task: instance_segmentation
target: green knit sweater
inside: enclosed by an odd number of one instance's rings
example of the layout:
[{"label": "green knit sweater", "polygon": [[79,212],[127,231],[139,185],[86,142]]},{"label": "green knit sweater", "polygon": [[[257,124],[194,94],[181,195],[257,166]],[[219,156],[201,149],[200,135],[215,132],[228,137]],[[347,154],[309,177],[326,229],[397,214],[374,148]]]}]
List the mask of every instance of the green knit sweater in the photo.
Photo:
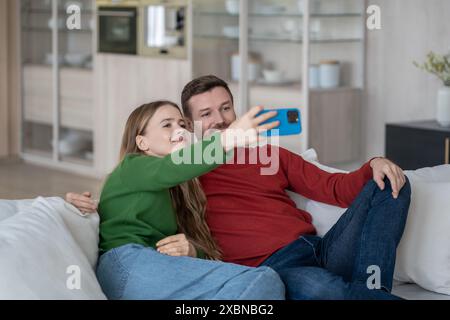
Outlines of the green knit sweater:
[{"label": "green knit sweater", "polygon": [[[166,237],[177,234],[177,225],[175,213],[172,204],[169,189],[180,184],[213,170],[221,163],[225,163],[227,156],[223,150],[219,134],[214,134],[211,138],[192,145],[176,152],[175,156],[189,160],[181,164],[175,164],[172,155],[161,158],[136,154],[128,155],[109,176],[102,190],[99,206],[100,221],[100,254],[127,244],[140,244],[146,247],[156,248],[156,243]],[[211,165],[211,158],[207,158],[208,154],[218,161]],[[198,257],[204,258],[204,253],[197,249]]]}]

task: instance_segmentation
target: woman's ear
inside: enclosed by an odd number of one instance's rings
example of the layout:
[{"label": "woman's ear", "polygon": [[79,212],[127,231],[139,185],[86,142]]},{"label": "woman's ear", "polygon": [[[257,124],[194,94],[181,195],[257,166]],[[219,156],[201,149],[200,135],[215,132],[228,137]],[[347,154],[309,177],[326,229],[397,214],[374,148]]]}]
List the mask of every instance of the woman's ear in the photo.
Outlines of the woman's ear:
[{"label": "woman's ear", "polygon": [[149,145],[146,137],[139,135],[136,138],[136,144],[139,149],[143,152],[147,152],[149,149]]}]

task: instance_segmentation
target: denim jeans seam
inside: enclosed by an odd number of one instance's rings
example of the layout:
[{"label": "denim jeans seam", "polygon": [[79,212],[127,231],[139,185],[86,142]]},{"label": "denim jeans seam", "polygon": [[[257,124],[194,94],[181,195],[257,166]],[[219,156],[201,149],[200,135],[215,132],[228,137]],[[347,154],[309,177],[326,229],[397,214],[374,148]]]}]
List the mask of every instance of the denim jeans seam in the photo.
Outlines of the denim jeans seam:
[{"label": "denim jeans seam", "polygon": [[[364,203],[364,201],[360,201],[356,207],[351,209],[354,211],[359,211],[361,207]],[[336,241],[335,241],[328,247],[330,248],[326,251],[332,251],[336,245]],[[347,223],[345,227],[342,231],[341,234],[348,228],[350,223]],[[366,218],[367,220],[367,217]],[[361,235],[362,237],[362,234]]]},{"label": "denim jeans seam", "polygon": [[317,255],[316,249],[313,243],[308,240],[304,237],[302,236],[301,238],[308,244],[310,245],[313,251],[314,257],[315,260],[318,266],[320,266],[320,263],[318,258]]}]

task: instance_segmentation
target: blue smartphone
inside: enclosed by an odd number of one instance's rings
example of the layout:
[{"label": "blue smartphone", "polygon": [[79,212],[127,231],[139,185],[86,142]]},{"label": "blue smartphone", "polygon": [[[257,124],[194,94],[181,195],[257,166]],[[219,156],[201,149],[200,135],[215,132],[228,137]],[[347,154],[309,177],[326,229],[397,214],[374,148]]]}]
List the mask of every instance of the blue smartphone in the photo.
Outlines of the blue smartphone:
[{"label": "blue smartphone", "polygon": [[264,124],[276,121],[280,122],[279,126],[262,134],[264,136],[270,137],[271,136],[283,136],[296,135],[301,134],[302,130],[300,109],[295,109],[287,108],[285,109],[277,109],[265,110],[259,113],[258,115],[273,111],[277,112],[276,116],[261,124]]}]

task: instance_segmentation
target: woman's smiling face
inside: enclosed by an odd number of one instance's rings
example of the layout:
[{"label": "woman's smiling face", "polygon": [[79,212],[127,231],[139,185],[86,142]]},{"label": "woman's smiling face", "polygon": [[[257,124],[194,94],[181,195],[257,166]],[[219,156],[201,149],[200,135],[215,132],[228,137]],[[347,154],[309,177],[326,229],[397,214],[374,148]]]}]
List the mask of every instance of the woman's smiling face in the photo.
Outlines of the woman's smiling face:
[{"label": "woman's smiling face", "polygon": [[186,128],[185,121],[179,109],[171,105],[164,105],[158,109],[149,121],[143,135],[137,136],[136,138],[136,142],[140,150],[151,156],[163,157],[171,153],[184,147],[190,143],[190,135]]}]

